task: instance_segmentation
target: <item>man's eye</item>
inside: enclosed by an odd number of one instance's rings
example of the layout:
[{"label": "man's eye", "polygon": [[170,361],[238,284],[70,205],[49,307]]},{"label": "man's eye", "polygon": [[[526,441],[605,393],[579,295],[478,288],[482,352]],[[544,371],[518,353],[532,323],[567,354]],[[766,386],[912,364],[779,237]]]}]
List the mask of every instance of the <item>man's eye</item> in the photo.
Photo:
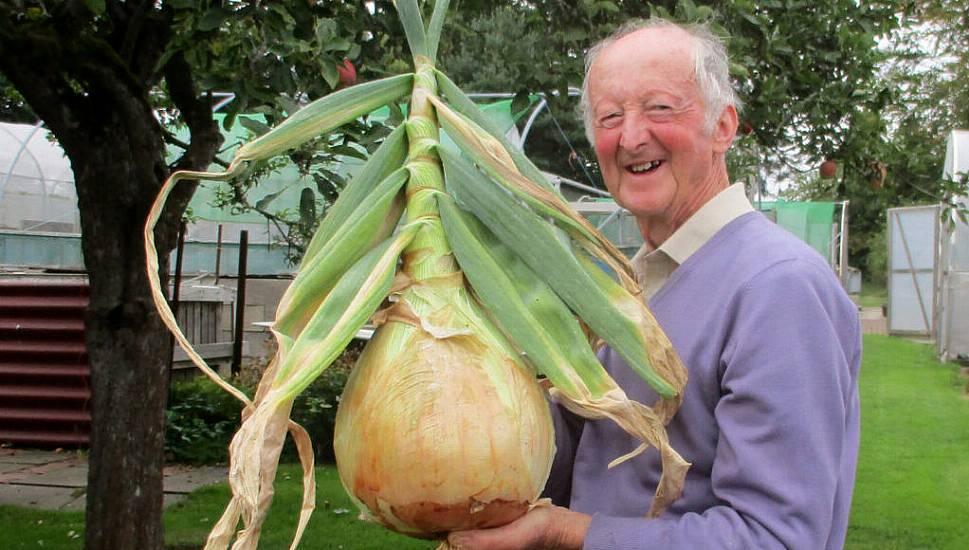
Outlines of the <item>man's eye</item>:
[{"label": "man's eye", "polygon": [[621,117],[621,113],[609,113],[604,115],[599,118],[599,125],[606,127],[612,127],[617,124]]}]

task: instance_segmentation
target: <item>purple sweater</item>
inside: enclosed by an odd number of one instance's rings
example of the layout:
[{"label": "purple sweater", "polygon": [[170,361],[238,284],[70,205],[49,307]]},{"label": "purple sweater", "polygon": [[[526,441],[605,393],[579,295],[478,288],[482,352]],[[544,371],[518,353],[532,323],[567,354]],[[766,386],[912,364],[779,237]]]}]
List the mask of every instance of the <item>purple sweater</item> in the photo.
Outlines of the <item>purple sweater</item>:
[{"label": "purple sweater", "polygon": [[[545,493],[557,503],[593,515],[584,548],[597,550],[668,549],[835,549],[844,546],[859,443],[859,403],[857,382],[861,351],[858,314],[823,258],[793,236],[754,211],[731,221],[681,265],[648,304],[691,374],[681,409],[668,426],[671,443],[691,466],[683,495],[657,520],[644,519],[661,472],[655,448],[608,471],[607,462],[635,448],[636,443],[610,421],[585,421],[554,406],[558,452]],[[657,395],[608,347],[599,356],[610,373],[632,399],[653,404]]]}]

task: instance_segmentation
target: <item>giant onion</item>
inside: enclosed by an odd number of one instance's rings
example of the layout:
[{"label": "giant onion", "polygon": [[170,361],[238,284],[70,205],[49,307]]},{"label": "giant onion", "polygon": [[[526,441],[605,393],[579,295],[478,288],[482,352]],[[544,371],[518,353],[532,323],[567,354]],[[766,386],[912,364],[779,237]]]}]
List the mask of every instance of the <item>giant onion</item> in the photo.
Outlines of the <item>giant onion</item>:
[{"label": "giant onion", "polygon": [[[680,493],[688,465],[669,445],[664,427],[679,407],[687,372],[641,299],[626,258],[584,219],[573,211],[544,177],[433,64],[448,0],[437,0],[427,28],[416,0],[400,0],[396,5],[414,57],[415,73],[352,86],[309,104],[268,133],[238,149],[226,172],[175,172],[157,197],[144,232],[153,299],[168,327],[198,368],[245,404],[242,425],[230,444],[231,501],[210,535],[206,548],[254,549],[272,499],[279,454],[287,431],[294,437],[304,470],[304,499],[293,547],[297,545],[314,506],[313,457],[306,432],[288,418],[293,401],[337,356],[368,320],[380,325],[352,372],[338,412],[335,446],[341,480],[366,517],[407,535],[438,538],[453,530],[501,525],[517,518],[534,504],[547,478],[555,448],[548,406],[536,375],[545,376],[553,399],[585,418],[612,420],[640,443],[612,465],[656,446],[664,471],[647,515],[655,517]],[[308,248],[299,271],[280,303],[272,329],[279,347],[252,401],[207,366],[180,331],[161,290],[153,232],[171,188],[183,179],[236,180],[255,162],[270,158],[400,98],[410,90],[408,121],[390,134],[329,210]],[[598,363],[593,350],[605,341],[662,397],[653,407],[630,400]],[[450,136],[453,150],[441,146],[440,129]],[[601,270],[604,264],[619,278],[618,283]]]}]

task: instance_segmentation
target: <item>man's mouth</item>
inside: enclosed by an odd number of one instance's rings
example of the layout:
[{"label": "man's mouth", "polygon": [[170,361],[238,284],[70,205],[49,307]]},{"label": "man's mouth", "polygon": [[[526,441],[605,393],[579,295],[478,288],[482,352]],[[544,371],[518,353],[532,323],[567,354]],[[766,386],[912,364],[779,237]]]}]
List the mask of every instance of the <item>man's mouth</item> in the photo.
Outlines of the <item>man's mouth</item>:
[{"label": "man's mouth", "polygon": [[625,168],[629,171],[635,174],[639,174],[648,173],[654,171],[662,164],[663,160],[655,160],[653,161],[629,165]]}]

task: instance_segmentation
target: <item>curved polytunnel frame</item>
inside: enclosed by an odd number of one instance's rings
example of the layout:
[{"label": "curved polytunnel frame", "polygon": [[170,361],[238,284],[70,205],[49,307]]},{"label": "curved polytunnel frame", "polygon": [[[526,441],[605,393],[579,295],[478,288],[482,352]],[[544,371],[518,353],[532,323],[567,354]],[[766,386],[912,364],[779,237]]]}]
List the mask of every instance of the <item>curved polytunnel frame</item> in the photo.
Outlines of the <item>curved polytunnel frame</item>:
[{"label": "curved polytunnel frame", "polygon": [[69,161],[48,130],[39,122],[33,125],[0,123],[0,230],[35,233],[56,233],[77,234],[81,231],[73,174]]}]

